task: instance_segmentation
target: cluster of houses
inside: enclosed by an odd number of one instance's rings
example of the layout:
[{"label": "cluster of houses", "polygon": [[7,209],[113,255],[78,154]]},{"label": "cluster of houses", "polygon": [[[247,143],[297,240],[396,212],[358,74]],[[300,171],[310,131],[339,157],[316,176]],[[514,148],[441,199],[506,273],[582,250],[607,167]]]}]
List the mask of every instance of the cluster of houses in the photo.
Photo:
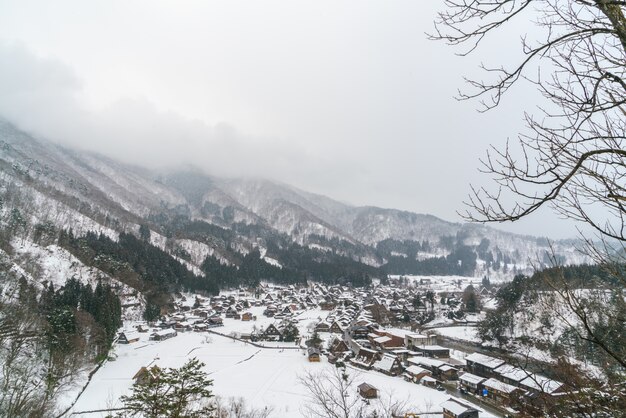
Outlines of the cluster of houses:
[{"label": "cluster of houses", "polygon": [[[260,314],[261,310],[252,307],[263,307],[261,314],[276,321],[260,329],[251,325],[251,332],[237,334],[240,339],[282,341],[297,328],[294,317],[303,310],[318,309],[329,313],[311,329],[326,341],[325,347],[313,346],[307,348],[309,362],[318,362],[324,354],[330,363],[341,363],[368,370],[372,370],[442,390],[444,386],[460,388],[463,393],[485,399],[499,406],[514,407],[520,399],[547,395],[557,396],[565,391],[563,385],[539,375],[531,374],[507,364],[502,360],[476,353],[467,356],[464,362],[451,356],[450,349],[438,344],[437,336],[388,327],[386,321],[413,318],[432,308],[434,298],[423,296],[419,289],[403,290],[389,286],[380,286],[369,289],[352,289],[342,286],[329,286],[314,284],[308,287],[262,285],[252,291],[242,291],[208,298],[196,297],[195,301],[179,304],[173,314],[163,316],[159,322],[151,324],[152,329],[139,325],[136,331],[119,333],[118,343],[132,343],[138,341],[141,333],[150,331],[150,340],[159,341],[174,337],[181,332],[199,332],[223,325],[223,317],[244,321],[258,320],[251,310]],[[478,417],[478,411],[460,400],[453,397],[444,406],[444,417]],[[375,388],[366,385],[361,388],[364,397],[375,396]],[[449,292],[446,297],[453,301],[461,296]],[[423,303],[415,303],[415,295],[422,295]]]},{"label": "cluster of houses", "polygon": [[566,385],[562,383],[509,364],[503,360],[478,353],[474,353],[465,358],[467,372],[459,377],[459,386],[465,392],[470,394],[484,397],[497,404],[515,408],[521,403],[532,404],[546,398],[562,396],[567,393]]},{"label": "cluster of houses", "polygon": [[[468,355],[463,361],[451,357],[449,348],[437,344],[437,336],[432,334],[420,334],[401,329],[384,328],[376,322],[370,309],[371,305],[356,301],[347,306],[339,305],[331,311],[326,319],[318,323],[315,328],[315,332],[335,334],[328,339],[326,351],[329,362],[334,363],[340,362],[368,370],[374,370],[392,376],[400,376],[409,381],[444,390],[444,385],[461,388],[462,393],[478,397],[496,406],[504,408],[515,408],[521,402],[528,403],[539,397],[558,396],[566,392],[565,386],[561,383],[510,365],[503,360],[477,353]],[[451,409],[446,416],[463,417],[478,416],[478,411],[456,399],[451,399],[449,405]]]}]

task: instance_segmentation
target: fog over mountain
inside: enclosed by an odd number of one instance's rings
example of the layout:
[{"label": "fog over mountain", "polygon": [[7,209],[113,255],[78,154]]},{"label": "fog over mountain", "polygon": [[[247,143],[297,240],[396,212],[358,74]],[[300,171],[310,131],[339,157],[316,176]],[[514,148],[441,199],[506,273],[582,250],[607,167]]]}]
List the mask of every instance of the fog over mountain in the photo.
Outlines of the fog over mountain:
[{"label": "fog over mountain", "polygon": [[[373,205],[433,214],[457,223],[470,182],[480,184],[488,181],[477,173],[478,160],[490,143],[501,143],[521,130],[522,111],[531,93],[522,90],[491,114],[476,116],[476,103],[456,102],[453,97],[463,83],[462,77],[477,71],[470,60],[460,61],[450,51],[426,40],[424,32],[431,30],[438,3],[399,2],[392,5],[353,3],[331,6],[283,2],[239,5],[189,2],[183,7],[165,2],[112,2],[110,8],[86,7],[83,3],[68,1],[51,5],[40,1],[0,7],[0,114],[24,130],[65,145],[96,151],[121,161],[155,169],[191,165],[218,177],[269,178],[357,205]],[[572,223],[558,220],[547,210],[519,224],[498,226],[515,231],[559,237],[576,236]],[[500,60],[512,58],[495,43],[485,49],[498,48]],[[259,21],[260,6],[265,18]]]},{"label": "fog over mountain", "polygon": [[[115,241],[123,234],[141,235],[141,227],[149,232],[150,242],[177,259],[195,273],[206,267],[206,258],[212,258],[228,265],[243,263],[241,257],[258,250],[258,257],[282,267],[311,272],[301,261],[294,264],[294,258],[302,257],[302,251],[311,251],[311,261],[317,266],[327,265],[342,269],[342,263],[355,263],[347,271],[356,270],[374,275],[411,273],[509,276],[515,271],[531,271],[539,264],[547,262],[546,253],[550,251],[547,240],[503,232],[485,226],[448,222],[434,216],[371,206],[353,206],[282,183],[267,180],[210,176],[197,169],[156,170],[125,164],[95,153],[70,149],[33,137],[7,122],[0,122],[0,152],[2,204],[10,229],[20,225],[22,234],[38,241],[41,230],[50,230],[51,240],[66,230],[78,238],[95,232]],[[585,261],[576,251],[574,241],[557,241],[554,248],[561,263],[575,263]],[[437,260],[437,266],[419,264],[428,259]],[[339,261],[328,260],[328,256],[339,257]]]}]

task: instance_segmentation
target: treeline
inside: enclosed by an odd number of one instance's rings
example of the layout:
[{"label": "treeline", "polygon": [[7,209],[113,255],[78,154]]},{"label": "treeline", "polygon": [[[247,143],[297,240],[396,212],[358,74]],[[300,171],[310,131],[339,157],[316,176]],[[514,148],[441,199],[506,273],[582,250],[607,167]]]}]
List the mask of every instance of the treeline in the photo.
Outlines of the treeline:
[{"label": "treeline", "polygon": [[147,292],[155,291],[167,293],[184,290],[205,292],[213,294],[218,294],[218,287],[215,281],[208,277],[197,276],[166,252],[150,244],[147,239],[140,239],[131,234],[121,233],[117,242],[102,234],[89,233],[81,237],[75,237],[71,231],[62,231],[59,235],[58,244],[67,249],[84,263],[98,268],[118,278],[132,287]]},{"label": "treeline", "polygon": [[354,286],[365,286],[371,284],[371,277],[376,275],[376,269],[342,256],[324,253],[294,244],[288,248],[281,251],[279,255],[271,254],[280,259],[281,268],[269,263],[262,259],[257,248],[238,260],[238,266],[226,265],[212,257],[207,257],[201,267],[202,271],[209,277],[213,278],[221,288],[235,287],[240,285],[255,286],[261,281],[270,281],[283,284],[304,284],[308,279],[329,284],[350,284]]},{"label": "treeline", "polygon": [[15,283],[17,287],[9,286],[3,293],[5,297],[0,300],[0,333],[2,337],[0,347],[0,362],[3,376],[0,393],[0,417],[38,417],[51,416],[58,398],[69,386],[73,385],[85,366],[91,367],[92,362],[106,357],[118,329],[121,325],[121,305],[118,296],[108,284],[98,282],[95,288],[71,278],[61,287],[56,290],[53,284],[44,282],[44,289],[39,292],[33,283],[6,270],[6,264],[0,262],[0,272],[5,280],[3,284]]},{"label": "treeline", "polygon": [[[98,282],[94,290],[90,284],[83,284],[75,278],[69,278],[64,286],[55,290],[53,284],[49,283],[42,292],[39,300],[34,299],[36,294],[32,285],[28,285],[24,279],[20,279],[20,288],[18,297],[19,301],[36,309],[47,322],[46,333],[51,351],[63,353],[72,350],[77,346],[83,346],[98,357],[107,353],[116,335],[117,330],[122,324],[120,299],[110,285]],[[84,335],[84,328],[89,328],[90,334]],[[76,340],[82,340],[81,344],[76,344]]]},{"label": "treeline", "polygon": [[[333,284],[339,283],[363,286],[370,284],[372,277],[376,277],[382,273],[374,268],[352,258],[367,255],[366,249],[345,241],[317,236],[310,237],[314,242],[323,247],[333,248],[333,251],[324,251],[303,246],[293,242],[290,237],[259,224],[233,223],[229,229],[195,220],[191,220],[185,215],[161,215],[150,217],[168,237],[191,239],[203,243],[221,248],[223,254],[228,260],[227,264],[213,257],[207,257],[201,267],[202,272],[220,288],[228,288],[244,285],[256,285],[261,281],[270,281],[283,284],[300,284],[310,280]],[[260,243],[267,248],[267,256],[279,260],[281,267],[269,263],[260,258],[259,249],[252,249],[246,256],[233,249],[242,244],[241,236]],[[188,257],[188,253],[179,255],[184,258]]]},{"label": "treeline", "polygon": [[[623,319],[626,315],[626,304],[619,275],[623,278],[625,265],[580,265],[549,268],[536,273],[531,277],[517,275],[513,281],[501,287],[496,293],[497,309],[487,312],[485,319],[479,323],[477,331],[482,341],[493,341],[503,346],[514,344],[530,345],[549,352],[553,357],[568,356],[600,367],[608,375],[624,372],[596,341],[602,341],[603,347],[615,353],[626,355],[626,339],[623,332]],[[567,324],[561,316],[563,305],[572,302],[575,315],[566,318]]]},{"label": "treeline", "polygon": [[464,245],[457,248],[447,256],[443,257],[430,258],[422,260],[418,260],[410,257],[394,256],[390,256],[387,263],[380,269],[386,274],[404,274],[427,275],[449,275],[472,276],[476,268],[477,255],[473,248]]},{"label": "treeline", "polygon": [[534,287],[544,289],[549,287],[548,283],[554,286],[560,286],[565,284],[572,288],[595,288],[612,287],[618,285],[622,281],[626,274],[626,265],[615,263],[608,265],[591,265],[587,264],[561,267],[563,266],[547,268],[541,271],[537,272],[529,279]]},{"label": "treeline", "polygon": [[376,245],[376,249],[381,257],[388,258],[398,256],[393,254],[405,254],[407,257],[415,260],[419,252],[423,252],[428,253],[432,251],[431,243],[427,240],[421,242],[409,240],[405,240],[401,241],[392,239],[386,239],[381,241]]}]

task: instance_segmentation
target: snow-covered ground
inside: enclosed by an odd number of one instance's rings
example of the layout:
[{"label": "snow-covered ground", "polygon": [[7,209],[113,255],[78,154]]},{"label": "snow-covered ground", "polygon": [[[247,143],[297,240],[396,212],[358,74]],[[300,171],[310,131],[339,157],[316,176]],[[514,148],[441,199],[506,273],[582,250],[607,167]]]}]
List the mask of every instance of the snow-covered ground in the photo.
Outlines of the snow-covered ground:
[{"label": "snow-covered ground", "polygon": [[[266,348],[257,347],[252,344],[205,332],[186,332],[166,341],[158,342],[148,340],[148,333],[142,334],[139,342],[114,347],[115,361],[107,361],[95,375],[72,409],[80,417],[104,417],[105,413],[82,413],[88,411],[120,407],[119,397],[130,392],[135,374],[142,366],[181,367],[189,358],[196,357],[205,363],[205,369],[214,382],[213,393],[223,398],[243,398],[249,406],[259,409],[268,408],[272,410],[271,417],[281,418],[302,416],[302,408],[306,400],[307,389],[298,379],[307,371],[315,372],[334,367],[328,363],[324,356],[321,363],[310,363],[303,348],[299,348],[293,343],[279,343],[261,342]],[[424,386],[404,381],[401,377],[390,377],[375,371],[348,369],[348,373],[356,375],[355,385],[366,382],[378,388],[383,398],[391,396],[396,400],[406,401],[411,410],[417,412],[433,412],[432,417],[441,417],[441,405],[450,395]],[[244,321],[226,318],[223,327],[214,329],[224,335],[252,332],[254,327],[261,328],[277,321],[262,315],[263,307],[253,307],[248,310],[257,317],[257,321]],[[313,325],[329,313],[316,308],[294,314],[303,341],[312,331]],[[74,400],[69,394],[64,402],[67,406]],[[322,333],[320,337],[327,340],[332,334]],[[132,329],[133,323],[128,322],[125,328]],[[488,413],[481,413],[481,417],[490,417]],[[357,396],[356,387],[350,396]]]},{"label": "snow-covered ground", "polygon": [[466,341],[475,343],[479,343],[480,339],[477,334],[477,328],[472,326],[453,326],[449,327],[434,328],[430,330],[442,336]]},{"label": "snow-covered ground", "polygon": [[[297,379],[307,370],[317,371],[330,366],[324,359],[321,363],[309,363],[303,350],[260,349],[249,344],[210,334],[189,332],[162,342],[147,341],[148,335],[144,334],[141,341],[130,345],[118,345],[115,350],[118,359],[105,364],[96,374],[73,408],[73,412],[119,407],[119,397],[129,392],[133,382],[132,377],[142,366],[181,367],[189,358],[196,357],[206,364],[205,369],[214,381],[213,393],[225,398],[242,396],[248,404],[260,409],[267,407],[273,410],[272,417],[301,417],[301,407],[305,399],[306,389]],[[368,382],[384,392],[392,393],[395,399],[406,400],[417,411],[441,411],[440,405],[450,397],[445,393],[406,381],[398,377],[390,377],[377,372],[352,369],[348,372],[357,374],[356,383]],[[73,416],[98,417],[106,414],[79,414]]]}]

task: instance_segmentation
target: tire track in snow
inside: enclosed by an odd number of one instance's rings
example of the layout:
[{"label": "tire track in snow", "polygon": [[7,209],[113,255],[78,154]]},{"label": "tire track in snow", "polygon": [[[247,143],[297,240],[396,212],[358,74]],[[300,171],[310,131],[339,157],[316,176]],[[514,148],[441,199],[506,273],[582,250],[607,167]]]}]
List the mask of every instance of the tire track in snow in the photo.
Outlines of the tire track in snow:
[{"label": "tire track in snow", "polygon": [[235,365],[238,365],[244,362],[248,361],[258,354],[263,350],[259,349],[258,351],[252,354],[252,355],[245,359],[238,361],[240,362],[235,363]]}]

